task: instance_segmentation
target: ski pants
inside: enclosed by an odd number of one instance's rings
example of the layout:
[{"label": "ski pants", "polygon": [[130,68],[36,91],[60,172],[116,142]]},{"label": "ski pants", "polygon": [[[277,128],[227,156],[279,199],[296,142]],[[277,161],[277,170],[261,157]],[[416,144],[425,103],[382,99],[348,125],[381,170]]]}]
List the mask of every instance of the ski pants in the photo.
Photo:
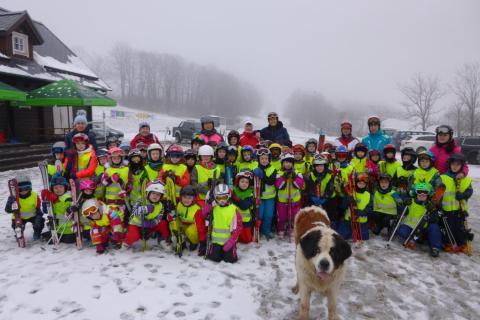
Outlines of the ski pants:
[{"label": "ski pants", "polygon": [[[36,239],[40,239],[41,233],[43,229],[45,220],[42,215],[38,214],[30,218],[24,219],[22,219],[23,227],[24,229],[27,223],[31,223],[33,227],[34,233],[34,238]],[[11,225],[13,229],[16,227],[15,220],[12,220],[12,224]]]},{"label": "ski pants", "polygon": [[301,206],[300,200],[299,202],[292,202],[290,206],[291,207],[290,211],[290,216],[289,218],[288,205],[287,203],[278,202],[277,205],[277,214],[278,228],[278,232],[287,231],[287,222],[290,229],[293,230],[293,224],[295,217],[297,213],[300,210]]},{"label": "ski pants", "polygon": [[275,198],[271,198],[273,199],[267,199],[261,200],[261,202],[259,208],[259,216],[262,222],[261,224],[261,228],[260,230],[261,234],[266,235],[270,234],[272,231],[272,222],[275,210]]},{"label": "ski pants", "polygon": [[238,258],[236,250],[236,245],[233,246],[229,251],[225,252],[224,253],[223,246],[221,245],[213,243],[208,250],[207,259],[217,262],[223,261],[229,263],[234,263],[238,261]]},{"label": "ski pants", "polygon": [[[444,216],[446,217],[446,221],[449,227],[458,246],[466,245],[466,233],[464,223],[464,217],[459,215],[459,211],[454,211],[452,212],[445,212]],[[450,241],[447,236],[443,241],[450,244]]]},{"label": "ski pants", "polygon": [[247,244],[253,241],[252,226],[253,228],[253,222],[252,220],[248,222],[243,222],[243,227],[238,239],[239,242],[242,243]]},{"label": "ski pants", "polygon": [[[442,236],[439,225],[435,223],[429,223],[428,226],[421,231],[421,235],[426,237],[428,241],[430,247],[435,248],[440,250],[443,248],[442,241]],[[398,229],[397,235],[403,239],[405,239],[409,236],[412,231],[411,227],[405,224],[401,224]]]},{"label": "ski pants", "polygon": [[[351,221],[349,220],[341,220],[338,225],[338,232],[345,240],[353,238],[352,237],[352,230]],[[364,223],[359,223],[361,232],[362,240],[369,240],[369,234],[368,223],[366,222]]]},{"label": "ski pants", "polygon": [[[199,232],[199,230],[202,226],[195,223],[188,224],[184,222],[183,224],[182,222],[182,229],[183,233],[186,237],[189,242],[194,245],[198,244],[200,241],[205,240],[205,234],[203,234],[203,239],[198,239],[202,236],[202,232]],[[169,226],[172,233],[178,231],[177,220],[174,220],[169,223]],[[205,228],[204,224],[203,223],[203,228]]]},{"label": "ski pants", "polygon": [[388,232],[390,233],[392,226],[392,225],[395,221],[397,216],[396,215],[392,215],[386,214],[379,212],[373,212],[371,216],[371,218],[373,221],[375,225],[375,229],[373,231],[374,234],[379,235],[384,228],[387,228]]},{"label": "ski pants", "polygon": [[[140,226],[130,224],[128,227],[127,233],[125,237],[125,243],[130,246],[137,241],[141,239],[141,235],[142,229]],[[166,220],[161,220],[161,222],[152,227],[148,228],[144,228],[146,236],[150,235],[155,232],[159,232],[163,239],[167,239],[169,236],[168,224]]]}]

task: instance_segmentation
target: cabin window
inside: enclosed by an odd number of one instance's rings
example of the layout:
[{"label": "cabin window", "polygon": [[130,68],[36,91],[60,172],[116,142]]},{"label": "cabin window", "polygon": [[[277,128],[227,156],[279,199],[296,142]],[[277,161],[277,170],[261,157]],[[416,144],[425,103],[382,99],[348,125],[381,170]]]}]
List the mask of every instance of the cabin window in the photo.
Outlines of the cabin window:
[{"label": "cabin window", "polygon": [[29,57],[28,46],[28,36],[24,34],[16,32],[12,32],[12,42],[13,54],[21,55]]}]

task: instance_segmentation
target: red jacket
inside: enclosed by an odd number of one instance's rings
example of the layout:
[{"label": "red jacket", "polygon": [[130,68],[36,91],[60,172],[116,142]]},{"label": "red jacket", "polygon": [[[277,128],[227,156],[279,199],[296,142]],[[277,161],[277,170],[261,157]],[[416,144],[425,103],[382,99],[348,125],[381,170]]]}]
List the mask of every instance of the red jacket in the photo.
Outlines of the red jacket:
[{"label": "red jacket", "polygon": [[248,145],[252,146],[254,149],[259,142],[255,135],[253,131],[251,132],[243,132],[240,136],[240,144],[242,147]]},{"label": "red jacket", "polygon": [[163,147],[159,140],[156,136],[151,133],[145,137],[138,133],[132,140],[130,143],[130,145],[131,149],[132,149],[136,148],[137,144],[141,142],[145,143],[147,146],[151,144],[156,143]]}]

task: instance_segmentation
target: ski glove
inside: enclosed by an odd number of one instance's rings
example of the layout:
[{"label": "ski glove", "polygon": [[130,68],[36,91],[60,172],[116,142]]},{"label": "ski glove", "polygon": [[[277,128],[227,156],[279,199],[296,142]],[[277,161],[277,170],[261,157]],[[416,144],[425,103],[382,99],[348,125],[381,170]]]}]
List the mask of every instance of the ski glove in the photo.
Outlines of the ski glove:
[{"label": "ski glove", "polygon": [[255,176],[260,177],[258,178],[263,179],[265,175],[264,171],[260,168],[256,168],[255,170],[254,168],[254,172],[253,170]]},{"label": "ski glove", "polygon": [[440,215],[436,212],[432,212],[428,214],[427,221],[430,223],[434,224],[438,224],[440,219]]},{"label": "ski glove", "polygon": [[137,207],[137,208],[135,216],[139,217],[139,218],[148,214],[154,211],[154,205],[150,204],[147,205],[145,205]]},{"label": "ski glove", "polygon": [[10,212],[18,209],[18,204],[16,202],[16,198],[13,196],[9,196],[7,200],[7,201],[5,209],[8,212]]},{"label": "ski glove", "polygon": [[226,252],[230,251],[233,247],[235,245],[235,241],[232,241],[234,240],[230,238],[230,239],[225,242],[223,246],[223,251]]},{"label": "ski glove", "polygon": [[120,179],[120,175],[119,177],[118,173],[114,173],[111,177],[111,179],[113,182],[118,183]]},{"label": "ski glove", "polygon": [[348,205],[355,205],[356,203],[355,198],[354,200],[353,196],[349,195],[346,195],[345,198],[345,203]]},{"label": "ski glove", "polygon": [[325,204],[326,200],[326,199],[322,197],[312,196],[314,195],[310,196],[310,199],[314,205],[319,206],[321,206]]},{"label": "ski glove", "polygon": [[123,190],[119,192],[118,195],[121,199],[125,199],[125,198],[127,194],[127,192]]},{"label": "ski glove", "polygon": [[464,200],[465,198],[465,193],[461,192],[456,192],[455,199],[461,201],[459,200]]},{"label": "ski glove", "polygon": [[47,189],[45,189],[41,191],[41,196],[44,201],[51,202],[53,203],[57,201],[58,199],[58,198],[54,193]]}]

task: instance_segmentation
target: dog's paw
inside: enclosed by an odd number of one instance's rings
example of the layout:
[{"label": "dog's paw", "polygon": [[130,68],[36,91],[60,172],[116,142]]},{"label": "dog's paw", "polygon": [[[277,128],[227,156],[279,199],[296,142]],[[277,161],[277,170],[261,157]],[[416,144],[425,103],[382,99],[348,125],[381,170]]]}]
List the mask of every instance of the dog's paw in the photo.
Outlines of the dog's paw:
[{"label": "dog's paw", "polygon": [[297,282],[295,286],[291,288],[292,293],[297,294],[298,294],[299,290],[299,286]]}]

